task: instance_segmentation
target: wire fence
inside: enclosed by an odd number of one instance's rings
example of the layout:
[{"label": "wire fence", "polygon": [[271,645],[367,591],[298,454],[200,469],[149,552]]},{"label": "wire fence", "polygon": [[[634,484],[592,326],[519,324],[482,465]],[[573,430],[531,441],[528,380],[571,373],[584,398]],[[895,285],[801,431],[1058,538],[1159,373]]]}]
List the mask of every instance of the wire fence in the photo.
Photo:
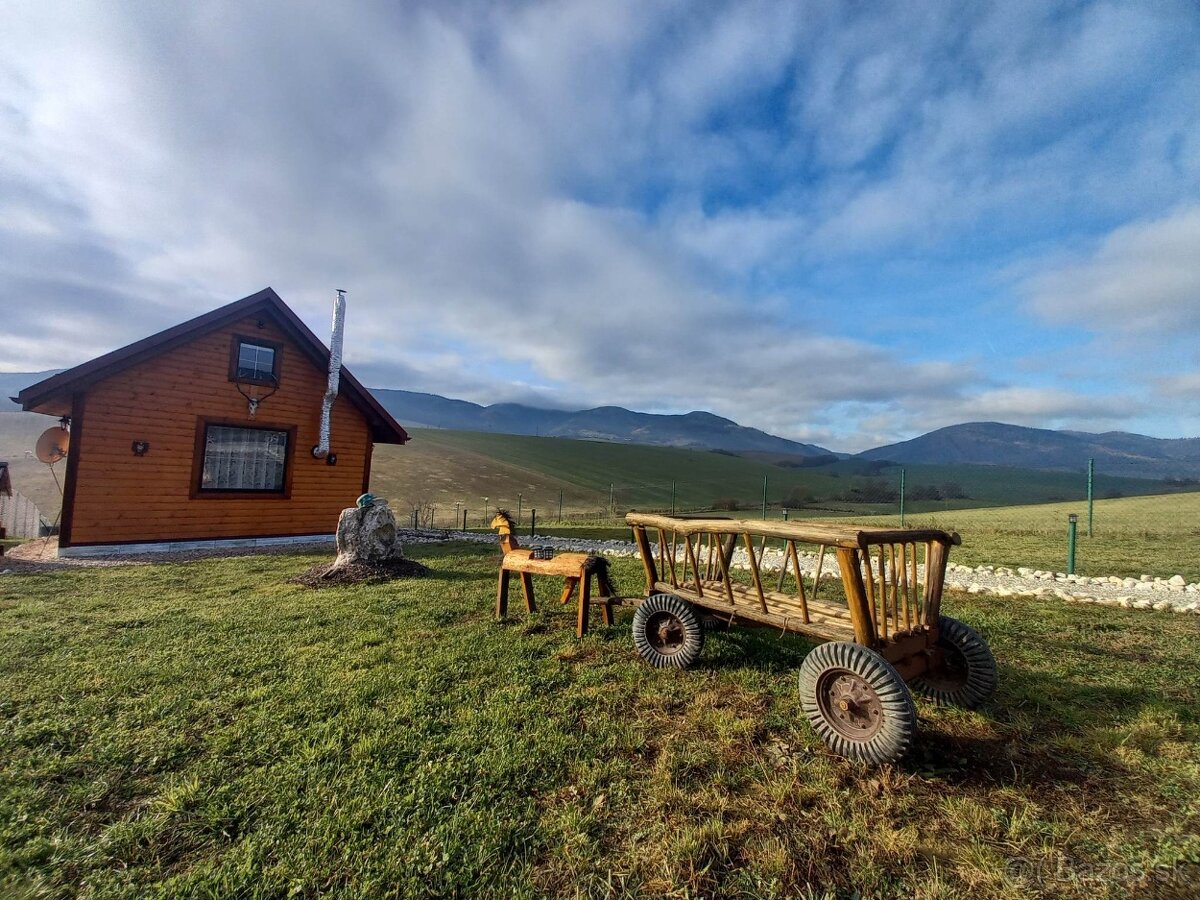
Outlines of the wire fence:
[{"label": "wire fence", "polygon": [[1190,581],[1200,576],[1200,562],[1193,550],[1200,535],[1200,480],[1184,478],[1138,479],[1100,472],[1085,459],[1074,473],[978,467],[902,467],[891,464],[869,464],[798,478],[794,472],[731,483],[678,479],[612,481],[601,490],[532,490],[508,496],[501,490],[469,500],[412,502],[396,498],[397,519],[417,530],[486,530],[500,507],[508,511],[524,534],[591,528],[592,536],[617,537],[625,531],[624,515],[631,511],[775,520],[840,519],[882,527],[938,527],[962,533],[964,544],[956,553],[960,560],[1095,574],[1187,573]]}]

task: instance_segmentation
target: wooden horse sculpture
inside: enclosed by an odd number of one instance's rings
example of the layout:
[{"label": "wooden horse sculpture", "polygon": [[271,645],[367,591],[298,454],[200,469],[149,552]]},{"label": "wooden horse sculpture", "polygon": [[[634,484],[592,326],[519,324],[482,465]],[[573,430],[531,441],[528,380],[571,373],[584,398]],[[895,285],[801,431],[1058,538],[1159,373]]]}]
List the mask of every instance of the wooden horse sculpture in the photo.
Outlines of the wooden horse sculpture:
[{"label": "wooden horse sculpture", "polygon": [[532,548],[521,548],[514,532],[515,524],[507,510],[499,510],[489,526],[499,530],[501,547],[504,551],[499,577],[496,610],[497,619],[507,615],[508,589],[511,574],[515,572],[519,575],[528,612],[533,613],[536,609],[532,580],[532,575],[546,575],[563,577],[567,580],[560,598],[561,605],[569,602],[577,587],[579,591],[577,611],[577,635],[582,638],[588,630],[591,595],[591,579],[595,575],[599,594],[596,599],[601,606],[604,624],[613,624],[612,601],[616,592],[608,571],[608,561],[600,556],[577,552],[560,553],[549,559],[534,559]]}]

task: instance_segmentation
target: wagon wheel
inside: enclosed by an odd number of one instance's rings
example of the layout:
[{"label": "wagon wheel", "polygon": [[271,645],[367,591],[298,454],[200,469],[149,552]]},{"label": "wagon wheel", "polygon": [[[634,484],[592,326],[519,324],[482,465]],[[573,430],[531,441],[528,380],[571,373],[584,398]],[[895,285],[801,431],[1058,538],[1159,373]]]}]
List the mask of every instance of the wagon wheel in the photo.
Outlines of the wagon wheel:
[{"label": "wagon wheel", "polygon": [[820,645],[805,658],[799,673],[799,685],[802,708],[817,734],[835,753],[851,759],[877,764],[895,761],[907,752],[915,736],[917,721],[915,706],[907,686],[897,671],[877,653],[861,645],[850,642],[831,642]]},{"label": "wagon wheel", "polygon": [[937,668],[923,673],[912,681],[914,689],[940,706],[955,706],[971,709],[978,707],[988,700],[996,690],[998,679],[997,664],[985,639],[975,630],[961,621],[942,615],[939,619],[939,635],[937,646],[941,651],[941,663]]},{"label": "wagon wheel", "polygon": [[641,657],[655,667],[687,668],[697,660],[704,643],[704,630],[699,617],[691,604],[672,594],[653,594],[639,605],[634,616],[632,629],[635,648]]}]

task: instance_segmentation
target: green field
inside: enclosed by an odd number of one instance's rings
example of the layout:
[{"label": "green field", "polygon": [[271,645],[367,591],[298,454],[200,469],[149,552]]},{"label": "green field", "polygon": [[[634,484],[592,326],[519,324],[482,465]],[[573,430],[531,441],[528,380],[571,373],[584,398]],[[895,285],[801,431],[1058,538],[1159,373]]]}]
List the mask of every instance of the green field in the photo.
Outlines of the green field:
[{"label": "green field", "polygon": [[[761,511],[765,477],[769,504],[778,515],[783,505],[791,505],[795,516],[860,516],[897,510],[897,500],[853,502],[838,499],[858,489],[868,497],[881,488],[899,489],[899,468],[850,459],[815,468],[789,468],[716,452],[602,442],[485,433],[414,429],[412,442],[402,447],[376,447],[371,490],[390,498],[399,510],[423,502],[437,505],[442,525],[451,523],[456,501],[471,511],[470,524],[480,525],[485,496],[489,507],[506,506],[515,511],[520,493],[523,509],[537,508],[542,522],[558,518],[559,490],[563,492],[564,514],[602,519],[609,509],[610,485],[615,509],[669,509],[674,481],[676,510],[711,509],[715,501],[734,499],[745,509]],[[907,487],[910,498],[923,487],[957,484],[967,496],[952,500],[909,500],[908,509],[914,512],[1069,500],[1086,496],[1086,475],[980,466],[906,466]],[[1162,482],[1101,476],[1097,480],[1097,497],[1117,492],[1127,495],[1167,492]],[[786,501],[797,493],[811,498],[801,509]]]},{"label": "green field", "polygon": [[[615,627],[575,640],[571,613],[555,605],[534,620],[491,621],[496,559],[490,547],[414,547],[433,572],[431,578],[315,593],[287,581],[317,559],[279,556],[4,576],[0,584],[0,894],[6,897],[610,897],[1117,898],[1157,888],[1181,897],[1200,874],[1200,724],[1195,668],[1200,639],[1192,617],[952,595],[946,607],[986,633],[1001,664],[1001,687],[993,704],[977,714],[920,706],[921,738],[910,760],[875,771],[828,755],[802,720],[794,673],[809,645],[771,631],[715,633],[691,672],[653,670],[635,658],[624,611]],[[615,573],[627,590],[639,589],[638,563],[625,559]]]}]

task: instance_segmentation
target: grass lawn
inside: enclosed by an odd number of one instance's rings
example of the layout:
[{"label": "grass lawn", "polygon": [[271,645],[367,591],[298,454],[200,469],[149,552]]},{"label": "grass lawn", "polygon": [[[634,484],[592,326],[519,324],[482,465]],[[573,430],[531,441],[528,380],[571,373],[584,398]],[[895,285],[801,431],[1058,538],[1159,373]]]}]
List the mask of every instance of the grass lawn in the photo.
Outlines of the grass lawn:
[{"label": "grass lawn", "polygon": [[[571,615],[556,605],[534,620],[491,621],[496,559],[489,547],[413,547],[432,577],[364,588],[311,591],[286,581],[316,561],[313,557],[275,556],[2,577],[0,587],[0,895],[7,897],[566,896],[729,897],[1122,897],[1148,884],[1182,897],[1200,875],[1200,635],[1193,617],[950,595],[946,607],[987,634],[1001,665],[1002,685],[993,706],[978,714],[920,706],[922,734],[915,754],[902,765],[873,770],[828,755],[802,720],[794,675],[808,644],[769,631],[713,633],[695,670],[653,671],[633,655],[625,611],[615,627],[575,640]],[[618,561],[616,575],[628,593],[640,588],[637,562]]]}]

